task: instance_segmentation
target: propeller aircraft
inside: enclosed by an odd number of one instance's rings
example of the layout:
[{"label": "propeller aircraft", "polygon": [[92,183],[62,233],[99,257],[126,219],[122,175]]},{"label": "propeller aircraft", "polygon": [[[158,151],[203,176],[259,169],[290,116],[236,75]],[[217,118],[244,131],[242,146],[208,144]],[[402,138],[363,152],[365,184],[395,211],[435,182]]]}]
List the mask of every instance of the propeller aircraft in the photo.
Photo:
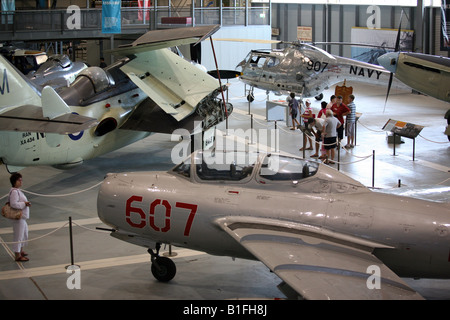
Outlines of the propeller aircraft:
[{"label": "propeller aircraft", "polygon": [[238,152],[208,152],[196,151],[183,162],[167,172],[143,172],[111,173],[106,176],[98,193],[97,210],[99,218],[110,227],[111,237],[148,248],[152,265],[152,274],[160,281],[170,281],[175,276],[176,267],[172,260],[158,254],[162,244],[170,244],[218,255],[259,260],[278,276],[301,297],[308,299],[424,299],[399,277],[450,278],[450,204],[429,201],[372,191],[340,172],[323,164],[288,155]]},{"label": "propeller aircraft", "polygon": [[[394,77],[415,90],[421,93],[446,102],[450,102],[450,88],[449,84],[450,78],[450,58],[439,56],[410,52],[402,52],[399,45],[401,28],[401,17],[394,52],[388,52],[378,58],[378,63],[391,73],[389,81],[386,101],[387,102],[392,81]],[[450,108],[444,117],[450,125],[449,115]],[[447,126],[445,133],[450,141],[450,130]]]},{"label": "propeller aircraft", "polygon": [[48,85],[41,90],[15,68],[4,58],[0,56],[0,158],[10,172],[18,171],[26,166],[49,165],[64,169],[79,165],[84,161],[117,149],[144,138],[154,132],[171,133],[178,128],[184,128],[192,132],[196,124],[203,121],[203,129],[209,128],[221,121],[233,110],[231,104],[224,105],[217,97],[226,87],[220,85],[218,81],[180,57],[170,51],[169,47],[178,45],[198,42],[218,31],[219,26],[150,31],[129,45],[122,46],[114,50],[114,55],[124,57],[104,69],[97,67],[89,67],[80,72],[74,82],[68,87],[61,87],[56,90]]},{"label": "propeller aircraft", "polygon": [[[450,58],[446,58],[441,56],[436,56],[419,53],[407,52],[391,52],[385,54],[378,58],[378,62],[398,79],[412,88],[422,93],[443,101],[450,102]],[[422,80],[427,78],[427,82]]]}]

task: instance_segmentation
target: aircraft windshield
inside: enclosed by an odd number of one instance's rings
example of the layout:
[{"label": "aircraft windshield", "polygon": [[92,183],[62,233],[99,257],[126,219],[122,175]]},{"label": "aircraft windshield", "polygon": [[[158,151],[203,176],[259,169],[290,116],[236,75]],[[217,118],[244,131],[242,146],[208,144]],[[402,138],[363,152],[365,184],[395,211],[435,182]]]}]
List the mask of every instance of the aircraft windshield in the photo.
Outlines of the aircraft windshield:
[{"label": "aircraft windshield", "polygon": [[[246,152],[219,152],[215,153],[205,152],[199,152],[195,154],[194,162],[195,166],[195,173],[199,179],[207,181],[240,181],[251,176],[258,157],[258,155]],[[172,171],[183,176],[188,178],[191,177],[191,156],[174,168]]]},{"label": "aircraft windshield", "polygon": [[191,159],[190,157],[183,162],[174,168],[173,171],[174,172],[188,178],[190,177]]},{"label": "aircraft windshield", "polygon": [[319,164],[314,162],[310,162],[302,159],[288,157],[276,155],[269,155],[264,158],[261,168],[260,172],[260,176],[266,179],[274,181],[296,181],[307,178],[316,174]]},{"label": "aircraft windshield", "polygon": [[218,180],[239,181],[251,176],[255,164],[257,160],[257,154],[254,154],[246,152],[231,152],[203,153],[199,152],[196,156],[195,161],[196,167],[195,167],[197,176],[202,180]]},{"label": "aircraft windshield", "polygon": [[80,72],[72,86],[77,86],[81,82],[85,82],[86,77],[92,86],[93,92],[98,93],[103,90],[114,84],[114,81],[110,77],[105,70],[99,67],[89,67]]}]

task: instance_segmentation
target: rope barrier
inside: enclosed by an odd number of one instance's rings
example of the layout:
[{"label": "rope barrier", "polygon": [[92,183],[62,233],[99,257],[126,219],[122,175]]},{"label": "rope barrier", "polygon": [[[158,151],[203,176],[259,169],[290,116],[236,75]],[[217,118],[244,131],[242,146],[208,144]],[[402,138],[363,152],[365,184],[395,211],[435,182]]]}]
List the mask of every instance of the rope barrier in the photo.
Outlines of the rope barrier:
[{"label": "rope barrier", "polygon": [[54,233],[59,230],[66,226],[66,225],[70,223],[68,221],[61,226],[46,234],[39,237],[33,239],[29,239],[24,241],[8,242],[2,241],[3,244],[13,244],[24,243],[39,240]]},{"label": "rope barrier", "polygon": [[437,141],[433,141],[424,137],[420,134],[418,135],[425,140],[429,141],[429,142],[441,144],[446,144],[450,143],[450,141],[439,142]]},{"label": "rope barrier", "polygon": [[40,194],[25,190],[21,190],[23,191],[36,196],[47,197],[62,197],[69,196],[85,192],[96,187],[100,185],[103,181],[102,181],[98,183],[97,184],[83,190],[77,191],[72,193],[56,195],[48,195]]},{"label": "rope barrier", "polygon": [[[100,185],[103,181],[100,182],[92,186],[82,190],[71,193],[66,194],[54,195],[48,195],[36,193],[30,191],[24,190],[26,189],[21,189],[22,191],[28,193],[32,195],[44,197],[62,197],[69,196],[85,192],[94,188]],[[0,200],[4,198],[8,197],[9,193],[0,198]]]},{"label": "rope barrier", "polygon": [[79,224],[72,220],[72,223],[76,225],[77,225],[77,226],[89,231],[94,232],[104,233],[105,232],[101,230],[97,230],[90,228],[84,226]]},{"label": "rope barrier", "polygon": [[362,125],[364,127],[368,130],[373,132],[382,133],[387,131],[381,130],[377,130],[371,129],[365,125],[363,124],[365,123],[361,122],[361,120],[358,120],[358,124]]}]

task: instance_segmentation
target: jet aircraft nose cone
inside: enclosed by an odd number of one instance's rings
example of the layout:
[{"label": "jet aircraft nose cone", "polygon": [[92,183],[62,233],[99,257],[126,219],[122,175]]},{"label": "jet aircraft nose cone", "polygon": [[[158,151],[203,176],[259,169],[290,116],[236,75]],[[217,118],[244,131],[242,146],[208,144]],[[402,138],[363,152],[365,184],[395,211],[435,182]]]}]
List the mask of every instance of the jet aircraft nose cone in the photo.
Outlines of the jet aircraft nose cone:
[{"label": "jet aircraft nose cone", "polygon": [[391,53],[387,53],[378,58],[378,63],[386,69],[391,72],[394,73],[396,72],[398,62],[399,54],[398,52],[389,52]]}]

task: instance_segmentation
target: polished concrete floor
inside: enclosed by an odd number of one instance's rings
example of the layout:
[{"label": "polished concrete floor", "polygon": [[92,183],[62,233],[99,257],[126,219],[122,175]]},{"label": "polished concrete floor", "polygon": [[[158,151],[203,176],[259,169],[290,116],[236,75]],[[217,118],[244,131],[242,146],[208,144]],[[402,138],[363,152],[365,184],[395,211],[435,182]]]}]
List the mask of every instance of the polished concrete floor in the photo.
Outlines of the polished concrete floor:
[{"label": "polished concrete floor", "polygon": [[[146,249],[111,238],[108,233],[95,228],[104,226],[96,216],[96,199],[99,184],[107,172],[167,170],[174,166],[170,151],[180,142],[171,140],[171,135],[156,134],[124,148],[89,161],[74,169],[63,171],[50,167],[31,167],[23,170],[23,188],[32,204],[29,225],[29,242],[27,249],[30,261],[23,263],[15,262],[11,251],[12,229],[8,220],[0,217],[0,299],[34,299],[38,300],[81,299],[85,300],[108,299],[118,300],[141,299],[263,299],[286,298],[277,288],[280,279],[259,262],[212,256],[182,248],[170,248],[177,267],[177,276],[169,283],[160,283],[151,276],[149,258]],[[406,91],[392,90],[387,107],[383,112],[386,88],[361,85],[353,84],[357,109],[362,115],[358,123],[357,146],[349,152],[340,151],[339,169],[367,186],[389,191],[393,191],[432,186],[450,186],[450,144],[443,134],[446,124],[444,115],[449,105],[426,96],[412,94]],[[245,97],[245,86],[236,80],[232,80],[228,96],[235,109],[229,120],[228,129],[250,128],[249,110],[254,116],[254,128],[259,129],[273,129],[276,123],[265,121],[266,92],[255,90],[255,101],[249,106]],[[403,137],[404,143],[396,146],[396,156],[393,155],[393,145],[387,143],[387,133],[381,129],[390,118],[425,126],[415,143],[413,161],[413,141]],[[421,280],[405,279],[408,283],[428,299],[450,299],[450,280]],[[278,147],[283,152],[301,156],[302,136],[300,131],[291,131],[283,121],[276,121],[280,134]],[[67,284],[72,273],[66,273],[66,267],[72,263],[68,218],[73,219],[73,264],[81,266],[80,289],[69,289]],[[0,169],[0,197],[7,195],[9,188],[9,174],[3,165]],[[333,92],[333,88],[324,93],[326,101]],[[320,103],[313,100],[313,108],[319,111]],[[224,122],[217,127],[222,132],[226,130]],[[271,100],[285,98],[269,95]],[[171,254],[166,246],[164,253]],[[304,155],[309,158],[311,150]],[[375,167],[372,159],[375,152]],[[243,139],[236,139],[237,144]],[[401,188],[397,188],[400,180]]]}]

